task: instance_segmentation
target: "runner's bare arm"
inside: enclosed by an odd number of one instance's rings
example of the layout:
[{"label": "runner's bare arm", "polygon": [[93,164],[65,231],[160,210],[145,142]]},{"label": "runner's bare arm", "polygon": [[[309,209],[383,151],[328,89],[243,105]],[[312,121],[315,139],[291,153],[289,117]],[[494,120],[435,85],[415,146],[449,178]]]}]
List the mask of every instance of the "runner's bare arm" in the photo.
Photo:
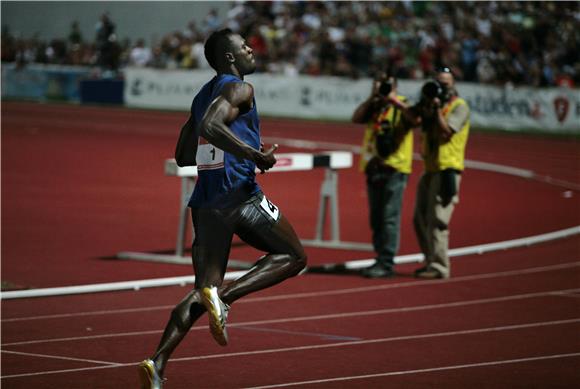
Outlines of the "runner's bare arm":
[{"label": "runner's bare arm", "polygon": [[236,156],[236,157],[250,160],[256,163],[257,167],[262,171],[267,170],[275,164],[276,160],[273,154],[278,145],[275,145],[267,151],[263,152],[255,149],[241,140],[229,129],[228,125],[236,119],[241,112],[250,110],[253,103],[253,90],[252,86],[246,83],[230,83],[225,86],[221,95],[216,98],[209,106],[200,124],[199,130],[201,136],[205,138],[208,142],[221,149]]},{"label": "runner's bare arm", "polygon": [[176,164],[181,167],[188,166],[194,166],[196,163],[196,152],[198,139],[198,135],[196,131],[196,126],[193,118],[191,115],[186,123],[182,126],[178,142],[177,143],[175,153]]}]

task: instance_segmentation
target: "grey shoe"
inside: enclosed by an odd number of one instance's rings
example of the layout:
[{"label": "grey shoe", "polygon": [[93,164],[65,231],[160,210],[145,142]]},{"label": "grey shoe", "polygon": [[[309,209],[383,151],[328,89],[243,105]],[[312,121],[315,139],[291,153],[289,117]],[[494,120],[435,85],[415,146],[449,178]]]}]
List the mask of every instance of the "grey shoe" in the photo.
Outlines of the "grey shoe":
[{"label": "grey shoe", "polygon": [[419,268],[414,271],[414,275],[415,277],[419,277],[420,274],[428,270],[429,268],[426,266]]},{"label": "grey shoe", "polygon": [[230,307],[219,298],[217,288],[214,286],[210,287],[204,287],[201,291],[201,301],[208,313],[210,329],[212,335],[218,344],[225,346],[228,344],[228,336],[226,328],[227,317]]},{"label": "grey shoe", "polygon": [[439,271],[433,268],[428,268],[421,272],[415,273],[415,277],[425,279],[438,279],[447,278]]}]

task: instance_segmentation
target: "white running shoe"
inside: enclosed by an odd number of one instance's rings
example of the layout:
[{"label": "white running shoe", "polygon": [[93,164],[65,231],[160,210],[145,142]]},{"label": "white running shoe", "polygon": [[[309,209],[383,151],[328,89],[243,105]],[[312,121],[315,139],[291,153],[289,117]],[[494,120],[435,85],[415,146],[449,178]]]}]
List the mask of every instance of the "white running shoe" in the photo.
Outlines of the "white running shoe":
[{"label": "white running shoe", "polygon": [[212,335],[218,344],[225,346],[228,344],[228,336],[226,328],[226,323],[228,314],[230,307],[219,298],[217,288],[213,286],[211,287],[204,287],[201,292],[202,302],[208,313],[210,329]]}]

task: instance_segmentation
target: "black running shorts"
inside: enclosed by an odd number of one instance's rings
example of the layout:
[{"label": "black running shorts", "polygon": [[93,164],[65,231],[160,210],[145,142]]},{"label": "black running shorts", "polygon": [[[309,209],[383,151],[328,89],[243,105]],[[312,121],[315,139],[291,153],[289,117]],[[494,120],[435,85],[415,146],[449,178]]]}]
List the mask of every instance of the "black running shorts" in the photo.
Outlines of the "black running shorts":
[{"label": "black running shorts", "polygon": [[243,241],[260,250],[271,253],[288,253],[287,240],[277,232],[274,226],[278,223],[282,216],[278,207],[268,200],[263,193],[261,191],[236,207],[223,209],[210,209],[202,208],[192,209],[192,217],[195,233],[194,246],[200,246],[210,250],[224,251],[223,247],[229,249],[223,255],[228,255],[233,234],[238,235]]}]

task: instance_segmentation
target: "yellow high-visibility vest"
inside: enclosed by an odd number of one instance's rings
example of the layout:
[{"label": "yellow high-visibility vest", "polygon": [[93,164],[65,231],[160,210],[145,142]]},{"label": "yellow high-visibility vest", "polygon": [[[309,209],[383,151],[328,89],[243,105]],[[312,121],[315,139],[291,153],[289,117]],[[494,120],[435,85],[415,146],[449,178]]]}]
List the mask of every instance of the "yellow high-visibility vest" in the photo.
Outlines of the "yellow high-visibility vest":
[{"label": "yellow high-visibility vest", "polygon": [[[425,164],[425,170],[428,172],[436,172],[448,169],[454,169],[460,171],[464,170],[464,164],[465,150],[468,138],[470,126],[469,116],[462,128],[451,137],[449,141],[442,141],[437,134],[423,134],[423,156]],[[462,104],[467,105],[466,101],[462,98],[456,97],[443,108],[443,114],[446,119],[455,108]]]},{"label": "yellow high-visibility vest", "polygon": [[[410,128],[403,128],[402,112],[392,106],[390,106],[378,115],[378,117],[371,119],[367,125],[364,136],[359,167],[361,172],[364,172],[369,161],[374,157],[378,157],[376,146],[376,136],[381,130],[380,123],[386,121],[391,122],[392,128],[398,131],[406,131],[404,137],[396,150],[384,159],[384,163],[389,166],[402,173],[410,174],[412,169],[413,139],[413,134]],[[400,101],[405,102],[406,98],[403,96],[396,96]]]}]

